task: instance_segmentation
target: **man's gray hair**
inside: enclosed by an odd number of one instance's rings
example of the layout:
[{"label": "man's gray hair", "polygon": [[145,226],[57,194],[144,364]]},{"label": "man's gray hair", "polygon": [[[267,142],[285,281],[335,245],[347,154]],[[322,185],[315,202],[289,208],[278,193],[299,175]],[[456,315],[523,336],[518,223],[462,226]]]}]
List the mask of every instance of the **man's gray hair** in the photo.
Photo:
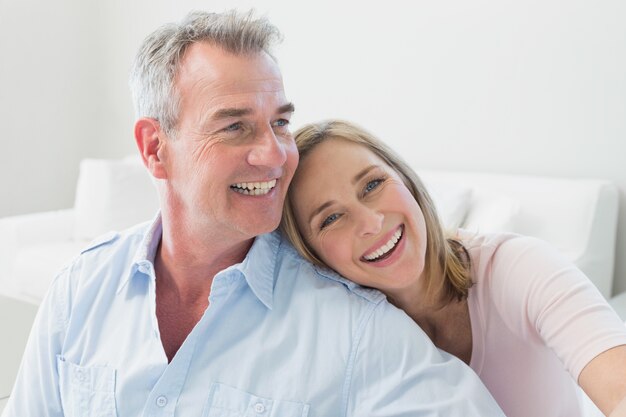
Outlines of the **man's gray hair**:
[{"label": "man's gray hair", "polygon": [[182,59],[188,47],[197,42],[208,42],[234,54],[240,55],[265,52],[272,56],[271,47],[282,38],[277,28],[265,18],[255,18],[253,11],[242,13],[232,10],[224,13],[191,12],[179,23],[167,24],[157,29],[144,40],[135,58],[130,77],[130,86],[137,118],[148,117],[158,120],[165,133],[171,137],[175,136],[179,110],[180,98],[174,83]]}]

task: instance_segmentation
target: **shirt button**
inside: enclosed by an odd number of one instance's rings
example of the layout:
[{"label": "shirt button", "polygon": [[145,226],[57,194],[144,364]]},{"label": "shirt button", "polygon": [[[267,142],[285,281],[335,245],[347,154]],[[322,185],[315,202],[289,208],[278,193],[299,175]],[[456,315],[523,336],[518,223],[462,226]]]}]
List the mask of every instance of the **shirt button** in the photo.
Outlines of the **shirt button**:
[{"label": "shirt button", "polygon": [[164,407],[167,403],[168,401],[166,397],[164,396],[159,396],[156,400],[156,402],[157,406],[162,407]]},{"label": "shirt button", "polygon": [[86,378],[85,372],[81,370],[77,370],[76,373],[76,379],[80,382],[85,382]]},{"label": "shirt button", "polygon": [[265,411],[265,407],[262,403],[258,403],[254,405],[254,411],[259,414],[263,413]]}]

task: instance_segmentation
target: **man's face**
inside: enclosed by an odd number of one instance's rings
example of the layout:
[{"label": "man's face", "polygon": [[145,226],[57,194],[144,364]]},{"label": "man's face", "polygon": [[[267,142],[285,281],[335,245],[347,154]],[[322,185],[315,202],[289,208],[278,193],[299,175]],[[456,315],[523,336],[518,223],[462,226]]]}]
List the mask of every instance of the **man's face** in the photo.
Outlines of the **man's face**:
[{"label": "man's face", "polygon": [[298,162],[298,152],[289,129],[289,121],[294,108],[285,97],[280,70],[271,57],[264,53],[241,56],[234,55],[208,43],[196,43],[187,50],[175,81],[180,97],[180,104],[176,138],[168,138],[162,143],[159,154],[167,171],[166,207],[172,208],[171,215],[186,227],[193,227],[192,233],[202,231],[223,239],[233,239],[233,243],[271,231],[278,225],[286,192]]}]

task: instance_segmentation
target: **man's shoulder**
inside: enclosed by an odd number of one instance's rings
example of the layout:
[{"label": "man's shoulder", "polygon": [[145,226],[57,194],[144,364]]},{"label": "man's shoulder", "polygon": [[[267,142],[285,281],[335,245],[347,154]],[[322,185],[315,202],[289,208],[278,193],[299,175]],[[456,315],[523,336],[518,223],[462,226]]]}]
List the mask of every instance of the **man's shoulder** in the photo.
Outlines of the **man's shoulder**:
[{"label": "man's shoulder", "polygon": [[363,337],[367,338],[382,332],[386,334],[388,340],[397,341],[398,345],[415,347],[414,343],[425,349],[430,343],[419,327],[402,311],[388,302],[385,295],[376,289],[363,287],[350,281],[330,269],[313,264],[302,258],[286,240],[282,240],[275,272],[276,276],[274,292],[274,309],[282,315],[286,314],[298,316],[299,312],[307,312],[310,318],[326,328],[343,329],[356,341]]},{"label": "man's shoulder", "polygon": [[77,306],[89,306],[94,304],[97,300],[109,302],[116,292],[122,280],[130,274],[133,261],[142,242],[143,237],[148,229],[149,225],[139,225],[120,232],[109,232],[94,239],[81,250],[57,275],[53,281],[49,290],[49,297],[53,297],[53,303],[67,305],[70,310]]},{"label": "man's shoulder", "polygon": [[102,246],[109,246],[115,242],[120,236],[120,232],[114,231],[109,232],[102,235],[98,236],[89,242],[85,247],[81,249],[80,253],[81,255],[95,250]]},{"label": "man's shoulder", "polygon": [[109,281],[114,285],[116,280],[110,281],[110,277],[119,277],[128,272],[143,242],[150,225],[149,223],[144,223],[122,231],[113,231],[99,236],[88,243],[65,269],[72,286],[85,287],[92,283],[96,286],[100,286]]},{"label": "man's shoulder", "polygon": [[384,301],[386,297],[382,293],[375,289],[363,287],[345,278],[329,268],[314,264],[303,258],[291,244],[283,237],[279,235],[280,243],[279,255],[276,261],[277,286],[285,283],[294,285],[294,290],[311,290],[309,297],[323,297],[323,292],[318,294],[319,290],[334,291],[344,294],[348,298],[370,304],[376,305]]},{"label": "man's shoulder", "polygon": [[79,257],[94,257],[109,254],[113,254],[120,251],[125,251],[130,248],[135,248],[139,246],[147,233],[150,223],[146,222],[132,227],[122,231],[111,231],[97,237],[88,243],[80,252]]}]

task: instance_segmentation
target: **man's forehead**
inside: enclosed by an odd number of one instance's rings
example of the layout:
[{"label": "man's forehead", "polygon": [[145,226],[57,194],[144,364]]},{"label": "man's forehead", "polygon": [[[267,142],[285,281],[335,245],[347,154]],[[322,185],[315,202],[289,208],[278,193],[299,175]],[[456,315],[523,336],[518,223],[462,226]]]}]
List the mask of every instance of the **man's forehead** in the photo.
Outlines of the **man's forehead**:
[{"label": "man's forehead", "polygon": [[[278,78],[235,78],[230,77],[226,78],[204,79],[205,89],[213,91],[215,96],[223,96],[253,93],[279,95],[284,94],[284,88],[282,79]],[[200,79],[198,84],[203,83]],[[200,88],[204,87],[199,85]]]},{"label": "man's forehead", "polygon": [[180,68],[179,73],[175,82],[182,99],[194,101],[198,100],[206,106],[210,102],[214,105],[232,105],[231,101],[243,101],[240,105],[254,106],[253,101],[261,99],[275,101],[277,107],[286,103],[282,76],[278,66],[269,55],[249,55],[237,56],[212,47],[204,47],[190,51]]},{"label": "man's forehead", "polygon": [[278,65],[270,55],[262,51],[248,54],[234,54],[214,45],[203,42],[192,44],[188,49],[181,62],[177,76],[178,80],[182,83],[188,80],[203,79],[210,81],[220,81],[225,87],[229,84],[250,83],[278,83],[282,87],[282,75]]},{"label": "man's forehead", "polygon": [[249,113],[284,113],[280,107],[290,104],[285,95],[281,73],[275,61],[268,54],[235,55],[209,44],[195,44],[190,49],[182,62],[178,76],[175,81],[182,106],[193,112],[198,112],[201,119],[207,121],[214,118],[217,112],[225,110],[224,114],[233,113],[233,110],[245,110]]}]

